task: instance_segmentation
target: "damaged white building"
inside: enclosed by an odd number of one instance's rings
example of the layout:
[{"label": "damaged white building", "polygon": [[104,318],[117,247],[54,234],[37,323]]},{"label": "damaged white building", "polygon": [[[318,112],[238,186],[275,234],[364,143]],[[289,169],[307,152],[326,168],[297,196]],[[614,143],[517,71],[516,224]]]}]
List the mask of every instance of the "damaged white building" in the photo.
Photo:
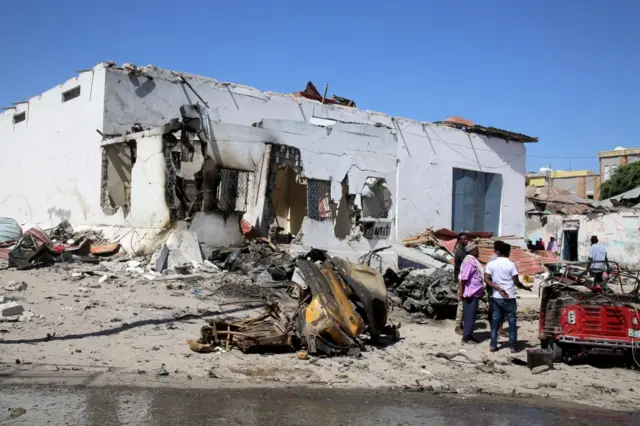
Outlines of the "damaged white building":
[{"label": "damaged white building", "polygon": [[365,252],[390,245],[429,227],[479,231],[524,237],[525,142],[536,142],[537,138],[457,120],[435,123],[420,122],[355,108],[351,102],[341,98],[325,99],[308,87],[304,92],[281,94],[152,67],[101,63],[91,69],[79,71],[76,77],[42,94],[7,107],[0,115],[0,147],[4,160],[0,190],[0,216],[14,217],[18,222],[51,225],[67,219],[75,226],[95,226],[122,242],[125,249],[139,251],[154,247],[155,238],[174,223],[185,220],[203,244],[230,245],[242,242],[241,217],[262,233],[284,241],[341,252]]}]

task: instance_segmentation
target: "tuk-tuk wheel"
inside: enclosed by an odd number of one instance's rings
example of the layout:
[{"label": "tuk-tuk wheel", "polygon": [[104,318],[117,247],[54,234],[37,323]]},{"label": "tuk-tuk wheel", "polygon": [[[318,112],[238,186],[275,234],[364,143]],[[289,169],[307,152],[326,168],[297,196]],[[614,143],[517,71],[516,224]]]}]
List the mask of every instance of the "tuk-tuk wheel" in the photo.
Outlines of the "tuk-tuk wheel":
[{"label": "tuk-tuk wheel", "polygon": [[546,339],[540,342],[543,349],[550,349],[553,353],[553,358],[554,362],[558,363],[562,362],[563,350],[555,339]]}]

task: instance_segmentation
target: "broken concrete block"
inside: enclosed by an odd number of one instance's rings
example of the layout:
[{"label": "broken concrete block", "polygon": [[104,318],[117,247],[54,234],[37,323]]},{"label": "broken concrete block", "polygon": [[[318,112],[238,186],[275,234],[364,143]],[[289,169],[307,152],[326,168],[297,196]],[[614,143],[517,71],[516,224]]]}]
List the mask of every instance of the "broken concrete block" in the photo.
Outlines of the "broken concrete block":
[{"label": "broken concrete block", "polygon": [[167,269],[173,269],[178,266],[195,261],[200,264],[203,260],[202,254],[197,235],[195,232],[188,229],[183,225],[173,231],[167,240],[166,245],[169,252],[167,259]]},{"label": "broken concrete block", "polygon": [[153,265],[152,269],[157,272],[161,272],[166,269],[169,252],[169,249],[166,244],[163,244],[159,250],[157,257]]},{"label": "broken concrete block", "polygon": [[23,281],[9,281],[9,283],[3,287],[7,291],[23,291],[27,289],[27,283]]},{"label": "broken concrete block", "polygon": [[437,249],[436,247],[423,245],[419,247],[419,250],[426,254],[430,256],[432,256],[436,253]]},{"label": "broken concrete block", "polygon": [[33,312],[29,311],[24,311],[24,313],[19,317],[19,321],[22,322],[30,322],[35,315]]},{"label": "broken concrete block", "polygon": [[448,264],[440,261],[424,253],[420,249],[409,248],[399,244],[393,244],[392,250],[396,252],[398,256],[398,265],[401,269],[409,267],[418,268],[433,268],[437,269],[446,268]]},{"label": "broken concrete block", "polygon": [[0,314],[4,317],[21,315],[24,311],[24,307],[20,304],[16,302],[7,302],[9,303],[4,303],[0,305]]},{"label": "broken concrete block", "polygon": [[127,267],[130,268],[137,268],[141,266],[141,262],[136,260],[132,260],[127,262]]}]

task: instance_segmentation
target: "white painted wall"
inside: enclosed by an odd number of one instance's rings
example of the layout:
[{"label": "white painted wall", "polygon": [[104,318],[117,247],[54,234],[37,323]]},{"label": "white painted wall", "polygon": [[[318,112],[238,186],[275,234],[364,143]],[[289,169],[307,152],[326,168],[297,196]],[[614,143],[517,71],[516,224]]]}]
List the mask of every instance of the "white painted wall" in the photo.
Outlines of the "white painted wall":
[{"label": "white painted wall", "polygon": [[[0,215],[12,217],[21,223],[58,224],[63,218],[75,225],[108,223],[110,218],[105,217],[100,206],[101,160],[100,142],[102,137],[95,130],[103,128],[105,73],[100,65],[93,70],[81,73],[76,77],[17,106],[17,112],[26,111],[27,120],[14,125],[13,121],[14,109],[0,113],[0,151],[1,155],[0,180]],[[78,85],[82,86],[80,96],[67,102],[62,103],[62,93]]]},{"label": "white painted wall", "polygon": [[628,210],[595,217],[590,219],[585,217],[582,218],[579,232],[579,255],[582,260],[587,258],[590,245],[589,240],[592,235],[598,236],[600,242],[605,245],[610,260],[617,261],[633,268],[640,269],[640,211],[636,210]]},{"label": "white painted wall", "polygon": [[588,217],[583,215],[572,215],[568,216],[556,215],[548,215],[546,224],[542,226],[539,219],[533,217],[527,220],[527,238],[533,239],[542,238],[547,244],[550,236],[555,236],[558,240],[562,249],[563,221],[569,220],[579,221],[580,225],[578,233],[579,248],[578,253],[580,261],[587,261],[591,235],[596,235],[601,243],[605,246],[610,260],[619,262],[632,268],[640,269],[640,210],[627,210]]},{"label": "white painted wall", "polygon": [[[387,143],[394,145],[399,163],[394,209],[397,213],[397,237],[402,238],[421,231],[428,226],[451,228],[453,167],[501,174],[503,179],[500,234],[524,236],[524,212],[525,146],[519,143],[469,134],[456,129],[392,117],[384,114],[333,105],[325,105],[312,101],[287,95],[264,92],[249,87],[223,83],[204,77],[185,75],[189,82],[208,105],[207,111],[211,121],[249,126],[264,119],[300,121],[322,123],[332,120],[350,123],[377,124],[391,128],[394,135]],[[169,71],[152,68],[143,69],[154,79],[129,76],[121,70],[114,68],[107,71],[105,105],[105,132],[118,132],[127,130],[136,122],[148,126],[159,125],[178,115],[178,109],[182,104],[200,102],[190,88],[180,82],[178,75]],[[339,150],[331,162],[342,161],[343,152]],[[368,148],[363,144],[362,153]]]}]

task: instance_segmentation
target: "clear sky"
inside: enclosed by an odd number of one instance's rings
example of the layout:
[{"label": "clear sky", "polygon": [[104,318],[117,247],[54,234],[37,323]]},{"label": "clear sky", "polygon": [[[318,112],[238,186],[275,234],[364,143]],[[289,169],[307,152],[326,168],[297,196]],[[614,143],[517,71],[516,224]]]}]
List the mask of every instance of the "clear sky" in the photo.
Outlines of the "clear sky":
[{"label": "clear sky", "polygon": [[556,169],[597,169],[596,152],[616,147],[640,147],[636,129],[640,114],[640,0],[559,0],[349,1],[251,1],[193,0],[186,2],[159,0],[148,2],[110,0],[105,2],[41,0],[3,1],[1,16],[0,106],[6,106],[39,93],[74,76],[77,69],[88,68],[103,60],[155,65],[280,92],[301,91],[309,79],[321,89],[329,82],[329,92],[355,100],[358,107],[425,121],[434,121],[457,115],[475,122],[538,136],[539,144],[528,144],[527,168],[531,171],[550,164]]}]

